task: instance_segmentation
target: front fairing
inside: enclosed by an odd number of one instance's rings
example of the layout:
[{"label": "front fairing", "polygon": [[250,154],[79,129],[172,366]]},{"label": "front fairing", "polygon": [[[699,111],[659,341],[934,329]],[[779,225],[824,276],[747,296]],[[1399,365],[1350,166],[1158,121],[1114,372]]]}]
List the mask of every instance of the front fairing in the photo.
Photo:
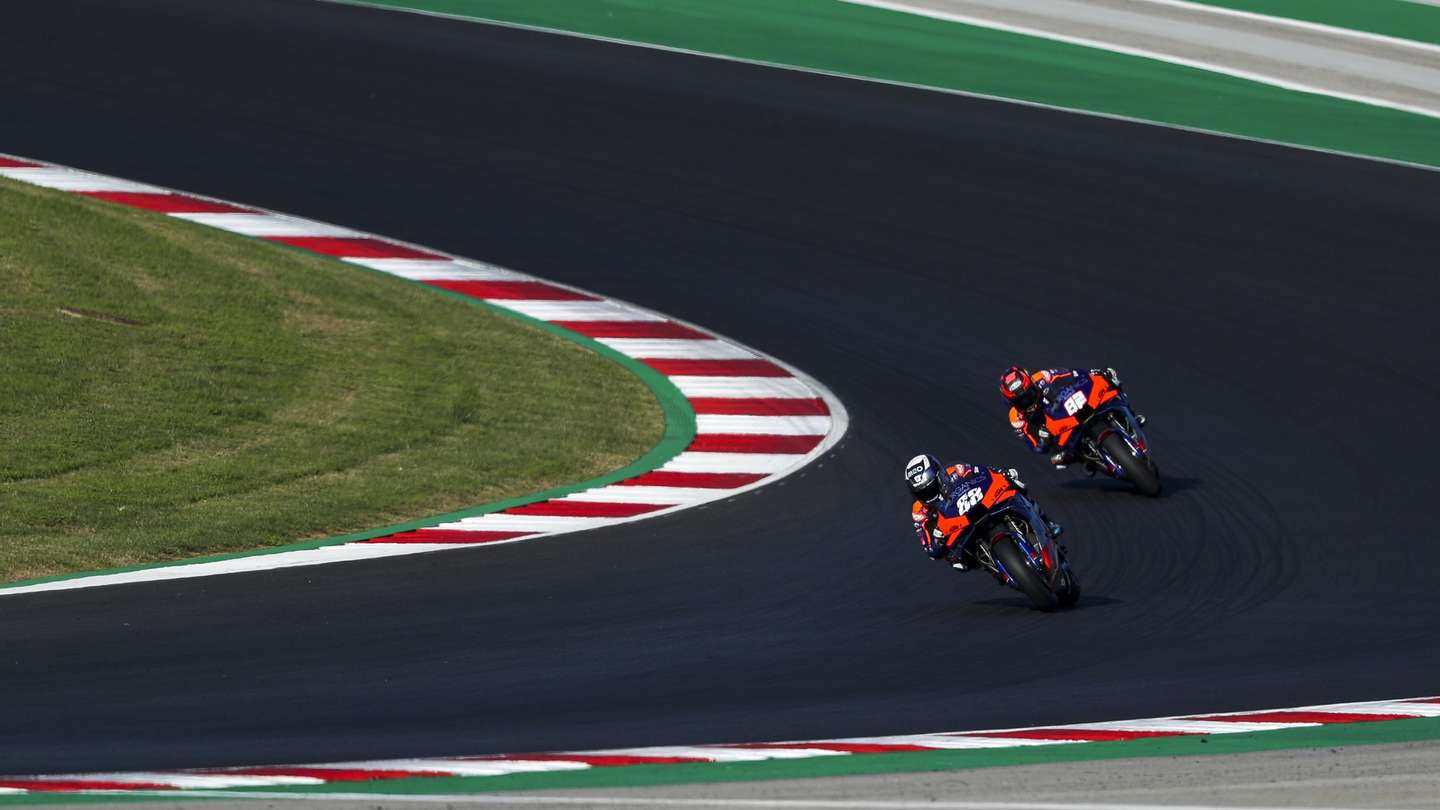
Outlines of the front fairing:
[{"label": "front fairing", "polygon": [[936,529],[947,538],[948,545],[953,549],[960,550],[969,542],[975,528],[981,524],[990,512],[1013,498],[1015,491],[1004,476],[986,469],[981,469],[968,475],[954,479],[949,497],[940,505]]},{"label": "front fairing", "polygon": [[1070,377],[1060,381],[1055,382],[1046,392],[1042,401],[1047,429],[1061,447],[1067,446],[1077,434],[1076,429],[1080,426],[1093,386],[1092,380],[1087,377]]},{"label": "front fairing", "polygon": [[[1122,410],[1128,423],[1138,429],[1123,394],[1104,377],[1096,375],[1070,377],[1055,383],[1046,394],[1044,404],[1047,428],[1061,448],[1069,448],[1071,444],[1079,440],[1086,430],[1098,417],[1116,409]],[[1094,437],[1097,444],[1100,437]]]}]

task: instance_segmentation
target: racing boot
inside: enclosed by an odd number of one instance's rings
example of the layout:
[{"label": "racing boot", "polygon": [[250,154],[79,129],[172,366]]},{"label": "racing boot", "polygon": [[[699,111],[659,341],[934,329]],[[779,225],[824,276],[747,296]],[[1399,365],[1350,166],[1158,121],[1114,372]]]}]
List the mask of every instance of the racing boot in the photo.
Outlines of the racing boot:
[{"label": "racing boot", "polygon": [[1145,415],[1136,412],[1135,417],[1137,422],[1141,427],[1145,426],[1148,420]]},{"label": "racing boot", "polygon": [[1042,518],[1046,525],[1052,539],[1056,539],[1060,537],[1063,532],[1063,527],[1047,518]]},{"label": "racing boot", "polygon": [[977,565],[976,561],[972,558],[968,560],[966,558],[968,555],[963,552],[948,559],[952,568],[963,573],[971,570]]}]

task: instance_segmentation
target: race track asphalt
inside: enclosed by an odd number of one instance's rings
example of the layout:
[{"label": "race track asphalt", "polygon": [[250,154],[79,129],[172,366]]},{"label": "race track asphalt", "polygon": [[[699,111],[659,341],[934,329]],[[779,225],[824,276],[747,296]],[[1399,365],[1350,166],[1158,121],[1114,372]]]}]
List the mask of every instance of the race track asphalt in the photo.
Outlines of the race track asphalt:
[{"label": "race track asphalt", "polygon": [[[32,0],[7,7],[0,59],[0,149],[377,231],[591,288],[692,320],[786,359],[830,385],[852,412],[851,434],[828,458],[777,486],[673,517],[535,543],[316,568],[0,599],[0,772],[165,767],[817,737],[1056,723],[1435,694],[1440,663],[1440,551],[1434,528],[1437,258],[1440,253],[1440,173],[1050,111],[506,29],[294,0],[244,2]],[[911,538],[900,468],[920,448],[954,459],[1019,466],[1067,534],[1087,595],[1076,611],[1043,616],[981,576],[961,576],[928,561]],[[1117,366],[1144,413],[1170,490],[1156,501],[1045,468],[1009,434],[993,379],[1010,362]]]}]

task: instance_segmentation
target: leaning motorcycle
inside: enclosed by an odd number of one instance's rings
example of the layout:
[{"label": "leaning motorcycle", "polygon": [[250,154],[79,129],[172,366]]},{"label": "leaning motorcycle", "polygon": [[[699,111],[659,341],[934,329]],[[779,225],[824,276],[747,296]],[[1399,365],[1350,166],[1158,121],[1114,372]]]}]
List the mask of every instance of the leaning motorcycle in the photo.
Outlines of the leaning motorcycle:
[{"label": "leaning motorcycle", "polygon": [[952,558],[979,565],[989,571],[1001,583],[1024,593],[1037,609],[1048,611],[1073,605],[1080,596],[1079,582],[1066,559],[1064,551],[1054,540],[1035,506],[1011,479],[992,471],[988,480],[954,492],[942,509],[934,530],[945,537]]},{"label": "leaning motorcycle", "polygon": [[1140,494],[1156,497],[1162,491],[1159,470],[1150,455],[1147,441],[1140,424],[1113,375],[1092,373],[1056,384],[1047,394],[1043,403],[1047,431],[1056,438],[1057,446],[1085,463],[1088,470],[1102,471],[1113,478],[1131,483]]}]

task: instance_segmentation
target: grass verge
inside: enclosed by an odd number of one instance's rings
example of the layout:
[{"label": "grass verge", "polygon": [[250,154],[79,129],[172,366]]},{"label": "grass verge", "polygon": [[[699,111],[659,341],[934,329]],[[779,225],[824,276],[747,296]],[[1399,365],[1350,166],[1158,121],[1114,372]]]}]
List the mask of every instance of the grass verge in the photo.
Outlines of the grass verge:
[{"label": "grass verge", "polygon": [[274,546],[393,523],[580,481],[623,466],[656,444],[666,425],[655,396],[638,378],[612,361],[555,334],[404,281],[169,218],[0,180],[0,427],[0,578],[11,580]]}]

